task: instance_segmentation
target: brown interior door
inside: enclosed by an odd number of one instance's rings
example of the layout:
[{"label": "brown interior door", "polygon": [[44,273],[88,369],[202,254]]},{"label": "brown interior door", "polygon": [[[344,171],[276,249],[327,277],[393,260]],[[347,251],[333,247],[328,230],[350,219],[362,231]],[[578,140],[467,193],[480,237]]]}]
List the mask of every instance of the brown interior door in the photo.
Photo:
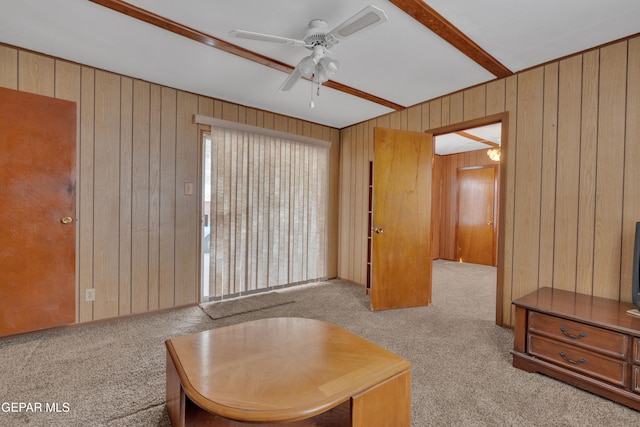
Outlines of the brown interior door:
[{"label": "brown interior door", "polygon": [[461,262],[496,266],[495,229],[495,190],[496,186],[495,173],[495,167],[479,167],[475,168],[462,168],[457,171],[458,189],[457,257]]},{"label": "brown interior door", "polygon": [[430,134],[375,128],[373,178],[373,222],[371,308],[376,310],[420,306],[427,305],[431,299],[431,194],[433,138]]},{"label": "brown interior door", "polygon": [[5,336],[75,322],[75,192],[76,106],[74,102],[0,88],[0,290],[0,336]]}]

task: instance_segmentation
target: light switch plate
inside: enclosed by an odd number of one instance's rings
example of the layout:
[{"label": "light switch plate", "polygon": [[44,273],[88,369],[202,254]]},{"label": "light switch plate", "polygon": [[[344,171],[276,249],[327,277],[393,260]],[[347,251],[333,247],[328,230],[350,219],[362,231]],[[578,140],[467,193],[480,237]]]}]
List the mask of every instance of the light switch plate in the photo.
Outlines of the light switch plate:
[{"label": "light switch plate", "polygon": [[185,181],[184,186],[185,195],[192,195],[193,193],[193,183],[191,182],[186,182]]}]

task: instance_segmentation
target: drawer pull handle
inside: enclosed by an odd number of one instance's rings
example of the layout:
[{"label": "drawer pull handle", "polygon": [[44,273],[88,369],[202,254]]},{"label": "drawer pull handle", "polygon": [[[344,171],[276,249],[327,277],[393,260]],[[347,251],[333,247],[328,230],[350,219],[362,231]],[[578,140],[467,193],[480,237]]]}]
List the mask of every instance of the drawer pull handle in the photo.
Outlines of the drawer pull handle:
[{"label": "drawer pull handle", "polygon": [[586,337],[588,335],[584,332],[582,332],[578,335],[574,335],[569,333],[565,327],[561,327],[560,329],[564,335],[570,338],[574,339],[578,339]]},{"label": "drawer pull handle", "polygon": [[581,364],[586,363],[586,360],[584,358],[580,358],[578,361],[568,358],[564,352],[559,352],[560,356],[566,361],[572,364]]}]

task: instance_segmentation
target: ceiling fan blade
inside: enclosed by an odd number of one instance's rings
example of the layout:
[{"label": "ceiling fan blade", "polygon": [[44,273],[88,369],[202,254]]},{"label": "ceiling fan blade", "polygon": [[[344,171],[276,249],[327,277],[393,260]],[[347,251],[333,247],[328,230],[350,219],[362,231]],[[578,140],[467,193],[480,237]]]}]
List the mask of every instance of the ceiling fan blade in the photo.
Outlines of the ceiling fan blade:
[{"label": "ceiling fan blade", "polygon": [[285,80],[278,90],[279,91],[286,91],[290,90],[297,81],[298,81],[302,74],[300,72],[297,67],[289,74],[289,75]]},{"label": "ceiling fan blade", "polygon": [[333,39],[334,44],[357,34],[366,29],[372,28],[387,21],[387,16],[382,9],[370,5],[359,12],[332,30],[327,35],[328,38]]},{"label": "ceiling fan blade", "polygon": [[306,45],[304,41],[278,36],[259,33],[241,30],[232,30],[229,34],[236,37],[249,39],[270,42],[285,44],[291,46],[298,46],[305,47]]}]

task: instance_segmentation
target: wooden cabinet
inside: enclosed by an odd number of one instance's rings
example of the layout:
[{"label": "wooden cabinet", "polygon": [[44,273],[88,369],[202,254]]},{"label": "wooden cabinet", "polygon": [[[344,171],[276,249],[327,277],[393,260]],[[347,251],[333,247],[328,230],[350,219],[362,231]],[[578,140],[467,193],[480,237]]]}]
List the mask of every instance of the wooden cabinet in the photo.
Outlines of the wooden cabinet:
[{"label": "wooden cabinet", "polygon": [[632,376],[631,380],[632,384],[632,390],[640,394],[640,338],[634,338],[633,349],[632,372]]},{"label": "wooden cabinet", "polygon": [[539,372],[631,407],[640,411],[640,318],[626,313],[634,308],[631,304],[549,288],[543,288],[524,297],[514,301],[516,317],[513,357],[513,366],[531,372]]}]

